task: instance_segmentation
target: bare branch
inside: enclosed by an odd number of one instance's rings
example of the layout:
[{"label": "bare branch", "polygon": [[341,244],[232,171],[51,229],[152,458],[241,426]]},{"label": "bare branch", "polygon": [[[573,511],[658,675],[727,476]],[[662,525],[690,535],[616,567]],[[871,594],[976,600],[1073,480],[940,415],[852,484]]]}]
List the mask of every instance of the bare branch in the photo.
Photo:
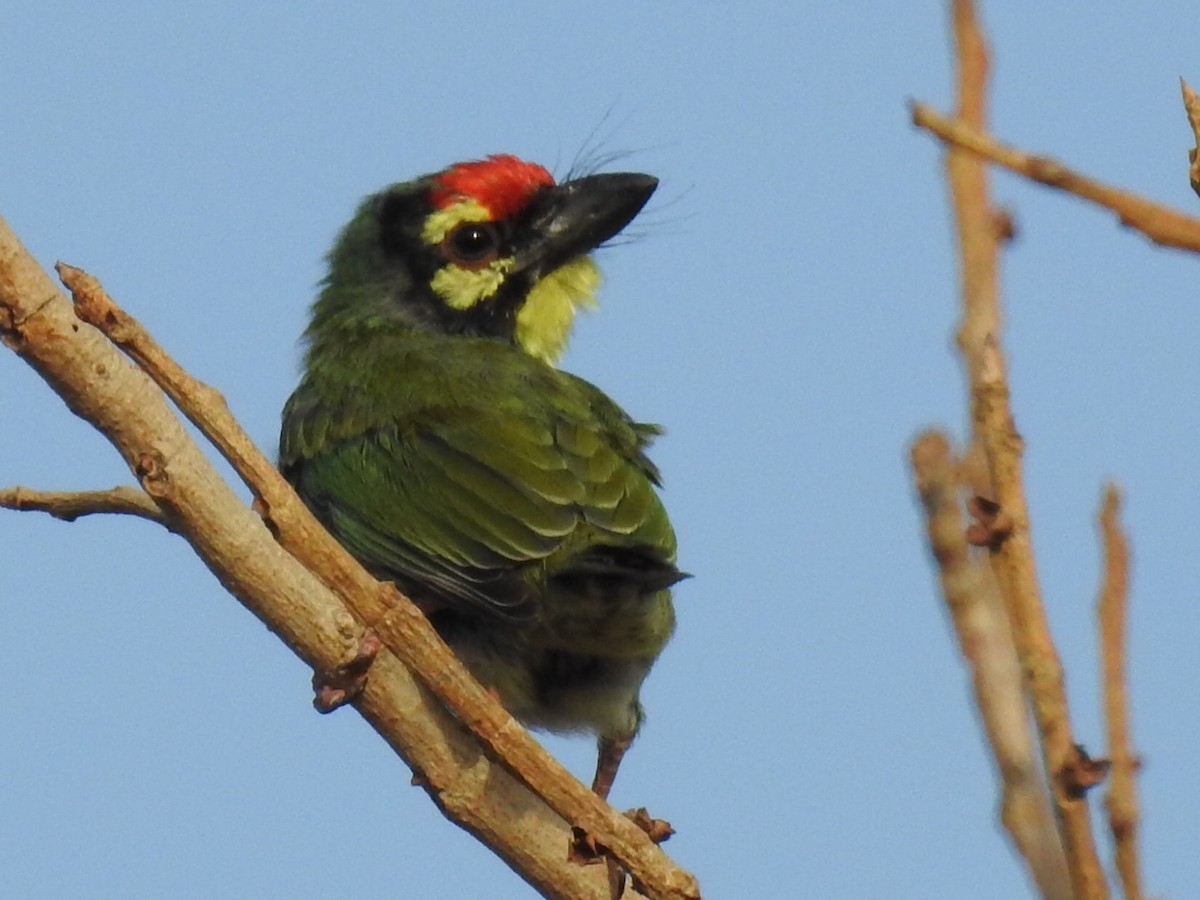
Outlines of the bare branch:
[{"label": "bare branch", "polygon": [[[115,350],[104,335],[81,320],[0,219],[0,338],[43,375],[74,412],[96,425],[116,447],[171,527],[187,538],[223,584],[318,672],[335,672],[357,658],[365,636],[360,620],[368,620],[385,644],[404,647],[409,660],[440,660],[441,642],[418,611],[390,586],[375,583],[320,527],[268,463],[249,464],[267,483],[250,480],[287,550],[279,545],[257,515],[238,500],[189,438],[155,386]],[[694,878],[673,864],[637,827],[602,803],[556,764],[540,768],[542,750],[511,718],[492,715],[486,695],[461,718],[446,711],[391,651],[379,652],[355,707],[418,773],[421,784],[458,824],[480,837],[541,892],[550,897],[608,897],[607,879],[600,867],[583,868],[565,862],[571,824],[585,828],[611,849],[653,897],[699,897]],[[463,721],[489,734],[493,746],[521,771],[528,762],[532,773],[520,779],[537,784],[555,808],[568,811],[567,822],[498,765],[462,727]],[[443,669],[419,669],[436,693],[470,697],[483,693],[476,684],[458,685],[461,670],[451,654]],[[223,405],[201,390],[185,401],[208,397],[207,412],[218,418]],[[97,314],[98,321],[130,325],[114,307]],[[291,554],[323,572],[320,581]],[[352,597],[355,609],[370,615],[353,616],[343,600]]]},{"label": "bare branch", "polygon": [[963,117],[947,118],[926,105],[917,102],[911,109],[912,123],[931,132],[946,144],[969,152],[1034,181],[1083,198],[1114,212],[1122,224],[1136,229],[1156,244],[1200,253],[1200,220],[1130,192],[1112,187],[1078,173],[1049,157],[1028,154],[1001,143],[986,133],[982,126]]},{"label": "bare branch", "polygon": [[[998,244],[1011,230],[1006,218],[991,207],[986,170],[979,158],[952,144],[945,158],[960,246],[963,311],[958,337],[969,378],[974,439],[982,446],[997,504],[1007,518],[1005,535],[990,546],[992,563],[1012,626],[1039,732],[1066,848],[1073,886],[1079,900],[1101,900],[1109,895],[1095,847],[1088,808],[1080,780],[1081,754],[1072,734],[1062,668],[1049,630],[1037,580],[1027,504],[1022,483],[1022,441],[1014,425],[1002,346],[998,291]],[[986,118],[987,47],[972,4],[967,0],[954,0],[953,27],[958,65],[958,116],[967,127],[982,132]]]},{"label": "bare branch", "polygon": [[71,522],[83,516],[97,514],[121,514],[139,517],[170,527],[169,523],[158,506],[144,491],[128,486],[120,486],[106,490],[84,491],[40,491],[18,486],[0,489],[0,507],[20,511],[41,511],[63,521]]},{"label": "bare branch", "polygon": [[1041,774],[1041,760],[1033,738],[1026,705],[1023,678],[1006,613],[989,567],[972,558],[965,535],[956,473],[947,438],[938,431],[921,434],[911,447],[912,466],[918,491],[925,509],[929,543],[940,572],[943,594],[963,657],[970,667],[975,700],[1001,784],[1001,818],[1042,897],[1051,900],[1072,900],[1074,895],[1062,845]]},{"label": "bare branch", "polygon": [[1117,870],[1126,900],[1139,900],[1143,897],[1137,852],[1138,808],[1136,777],[1140,762],[1131,745],[1128,702],[1126,650],[1129,568],[1128,544],[1119,523],[1120,493],[1116,486],[1111,484],[1106,487],[1099,517],[1104,553],[1104,573],[1097,611],[1100,626],[1104,705],[1111,773],[1105,804],[1114,845]]}]

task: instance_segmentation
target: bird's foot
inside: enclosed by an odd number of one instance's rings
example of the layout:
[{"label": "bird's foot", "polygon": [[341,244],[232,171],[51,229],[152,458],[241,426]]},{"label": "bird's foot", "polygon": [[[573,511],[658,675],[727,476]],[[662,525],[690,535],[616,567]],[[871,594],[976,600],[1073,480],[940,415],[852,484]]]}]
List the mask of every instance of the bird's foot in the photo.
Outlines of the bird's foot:
[{"label": "bird's foot", "polygon": [[[604,861],[607,866],[611,900],[618,900],[622,894],[628,873],[603,845],[582,828],[574,827],[572,833],[572,840],[568,850],[568,859],[576,864],[587,865]],[[668,821],[652,817],[644,807],[626,811],[624,815],[645,832],[655,844],[660,844],[670,838],[675,832]],[[636,879],[634,884],[637,889]]]},{"label": "bird's foot", "polygon": [[582,865],[588,865],[598,862],[605,857],[607,850],[596,841],[594,837],[583,829],[577,826],[572,829],[572,839],[568,847],[568,858],[570,862]]},{"label": "bird's foot", "polygon": [[360,641],[353,657],[341,665],[332,673],[315,673],[313,677],[314,698],[313,703],[318,712],[329,713],[346,704],[352,702],[364,689],[369,668],[382,647],[381,641],[373,633],[367,633]]},{"label": "bird's foot", "polygon": [[572,832],[572,840],[568,848],[568,860],[579,865],[588,865],[604,862],[607,868],[607,878],[611,900],[619,900],[623,893],[628,874],[622,865],[610,855],[608,850],[583,829],[575,827]]}]

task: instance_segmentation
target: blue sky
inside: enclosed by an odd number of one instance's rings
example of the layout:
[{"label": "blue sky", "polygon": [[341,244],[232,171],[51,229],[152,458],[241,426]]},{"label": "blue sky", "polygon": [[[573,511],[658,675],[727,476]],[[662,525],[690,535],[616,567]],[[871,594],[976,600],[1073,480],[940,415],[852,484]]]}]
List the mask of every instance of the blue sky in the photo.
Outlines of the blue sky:
[{"label": "blue sky", "polygon": [[[956,312],[954,259],[937,147],[907,124],[906,99],[950,103],[946,20],[939,3],[871,16],[853,4],[429,4],[99,4],[44,2],[7,10],[0,40],[0,211],[46,266],[60,258],[88,269],[196,375],[220,388],[256,440],[273,453],[280,409],[298,375],[297,343],[325,251],[362,194],[460,159],[513,151],[564,173],[581,148],[630,152],[618,165],[659,175],[663,184],[628,243],[599,254],[607,279],[599,310],[581,322],[563,366],[599,384],[636,416],[668,427],[655,452],[690,580],[678,589],[679,630],[643,692],[650,717],[613,794],[618,806],[645,805],[679,829],[668,847],[714,897],[1013,898],[1029,891],[995,821],[996,791],[931,575],[906,467],[906,444],[921,427],[940,422],[962,435],[964,392],[951,340]],[[396,758],[351,711],[316,716],[304,667],[224,592],[182,542],[144,522],[94,518],[74,524],[0,513],[0,864],[6,892],[25,898],[528,897],[528,888],[436,812]],[[1157,249],[1080,202],[998,175],[994,188],[1020,227],[1003,275],[1016,418],[1027,443],[1028,487],[1045,598],[1066,667],[1078,738],[1101,753],[1093,607],[1099,570],[1093,519],[1105,478],[1122,482],[1135,557],[1131,659],[1148,889],[1187,897],[1200,882],[1197,768],[1200,606],[1196,260]],[[1100,16],[1080,3],[984,6],[995,53],[993,123],[1004,138],[1188,210],[1198,206],[1186,180],[1188,138],[1176,78],[1198,81],[1193,7],[1174,1]],[[130,481],[118,457],[14,357],[0,352],[0,483],[88,489]],[[591,773],[590,742],[552,738],[548,743],[581,776]]]}]

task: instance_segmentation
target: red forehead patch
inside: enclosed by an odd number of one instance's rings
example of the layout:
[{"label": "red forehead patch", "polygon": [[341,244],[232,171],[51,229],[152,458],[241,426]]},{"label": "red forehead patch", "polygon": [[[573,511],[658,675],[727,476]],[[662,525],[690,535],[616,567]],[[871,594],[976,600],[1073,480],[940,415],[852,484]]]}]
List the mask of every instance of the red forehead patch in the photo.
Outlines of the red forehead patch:
[{"label": "red forehead patch", "polygon": [[450,167],[434,177],[435,185],[431,200],[436,207],[443,208],[462,199],[474,200],[490,212],[494,219],[504,219],[519,211],[537,190],[555,183],[549,172],[542,166],[524,161],[514,155],[492,155],[483,160],[464,162]]}]

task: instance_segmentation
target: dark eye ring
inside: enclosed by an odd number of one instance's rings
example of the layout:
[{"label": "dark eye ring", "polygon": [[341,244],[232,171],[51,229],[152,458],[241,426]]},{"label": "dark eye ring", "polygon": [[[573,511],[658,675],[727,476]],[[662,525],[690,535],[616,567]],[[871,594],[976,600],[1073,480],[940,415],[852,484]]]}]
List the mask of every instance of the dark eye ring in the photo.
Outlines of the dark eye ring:
[{"label": "dark eye ring", "polygon": [[464,222],[452,229],[442,242],[442,251],[447,260],[466,268],[481,268],[495,259],[498,254],[500,239],[498,231],[491,222]]}]

